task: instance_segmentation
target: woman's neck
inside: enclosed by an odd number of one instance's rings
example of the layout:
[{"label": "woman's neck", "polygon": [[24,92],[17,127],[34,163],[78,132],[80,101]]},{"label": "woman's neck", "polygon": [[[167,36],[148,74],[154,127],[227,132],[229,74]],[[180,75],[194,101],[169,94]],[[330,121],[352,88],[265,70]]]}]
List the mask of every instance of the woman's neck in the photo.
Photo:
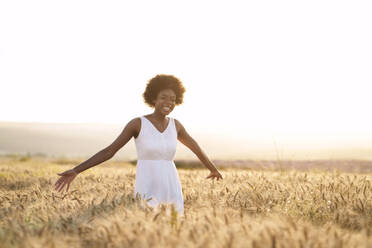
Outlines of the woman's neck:
[{"label": "woman's neck", "polygon": [[156,111],[155,110],[152,114],[153,118],[159,121],[162,121],[166,119],[166,115],[163,115],[163,114]]}]

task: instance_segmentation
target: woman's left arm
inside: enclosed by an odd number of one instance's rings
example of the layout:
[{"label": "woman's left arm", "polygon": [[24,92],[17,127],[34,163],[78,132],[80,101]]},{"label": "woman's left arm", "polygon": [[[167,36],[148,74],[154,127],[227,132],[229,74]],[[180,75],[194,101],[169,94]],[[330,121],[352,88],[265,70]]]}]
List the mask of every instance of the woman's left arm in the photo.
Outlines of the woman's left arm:
[{"label": "woman's left arm", "polygon": [[222,179],[223,179],[222,176],[214,165],[209,159],[204,152],[200,147],[196,141],[189,135],[181,123],[177,120],[175,120],[176,124],[178,127],[178,140],[191,150],[199,159],[210,171],[211,173],[205,178],[210,178],[212,179],[217,178],[217,180]]}]

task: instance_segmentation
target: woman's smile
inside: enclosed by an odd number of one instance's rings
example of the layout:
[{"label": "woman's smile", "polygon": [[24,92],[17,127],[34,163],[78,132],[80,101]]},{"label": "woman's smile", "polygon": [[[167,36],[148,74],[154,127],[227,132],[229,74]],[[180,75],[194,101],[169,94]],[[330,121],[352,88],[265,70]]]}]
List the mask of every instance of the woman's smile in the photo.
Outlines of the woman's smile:
[{"label": "woman's smile", "polygon": [[157,109],[164,114],[169,114],[174,108],[176,99],[176,95],[174,91],[171,89],[164,89],[158,93],[158,95],[154,103],[155,103],[155,109]]}]

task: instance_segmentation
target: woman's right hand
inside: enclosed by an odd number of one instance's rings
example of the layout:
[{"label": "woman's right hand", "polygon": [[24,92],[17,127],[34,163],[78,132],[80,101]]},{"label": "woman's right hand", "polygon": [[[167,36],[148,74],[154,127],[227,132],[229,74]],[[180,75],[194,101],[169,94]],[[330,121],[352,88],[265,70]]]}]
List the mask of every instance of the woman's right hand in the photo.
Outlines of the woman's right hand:
[{"label": "woman's right hand", "polygon": [[78,174],[77,172],[72,169],[70,170],[68,170],[62,173],[57,174],[60,176],[62,176],[56,181],[55,186],[55,190],[58,190],[56,191],[61,192],[66,184],[67,184],[66,192],[68,191],[71,183],[75,178]]}]

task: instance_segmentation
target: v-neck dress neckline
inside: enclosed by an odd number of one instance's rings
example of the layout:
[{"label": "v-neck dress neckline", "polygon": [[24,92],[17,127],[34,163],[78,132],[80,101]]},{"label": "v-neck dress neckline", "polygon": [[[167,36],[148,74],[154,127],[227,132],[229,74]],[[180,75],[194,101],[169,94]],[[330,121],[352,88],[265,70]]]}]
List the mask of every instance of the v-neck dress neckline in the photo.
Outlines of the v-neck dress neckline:
[{"label": "v-neck dress neckline", "polygon": [[164,130],[163,132],[160,132],[156,127],[147,117],[143,116],[143,118],[147,120],[156,131],[161,134],[164,134],[168,128],[170,124],[171,120],[168,116],[168,122],[167,126]]}]

